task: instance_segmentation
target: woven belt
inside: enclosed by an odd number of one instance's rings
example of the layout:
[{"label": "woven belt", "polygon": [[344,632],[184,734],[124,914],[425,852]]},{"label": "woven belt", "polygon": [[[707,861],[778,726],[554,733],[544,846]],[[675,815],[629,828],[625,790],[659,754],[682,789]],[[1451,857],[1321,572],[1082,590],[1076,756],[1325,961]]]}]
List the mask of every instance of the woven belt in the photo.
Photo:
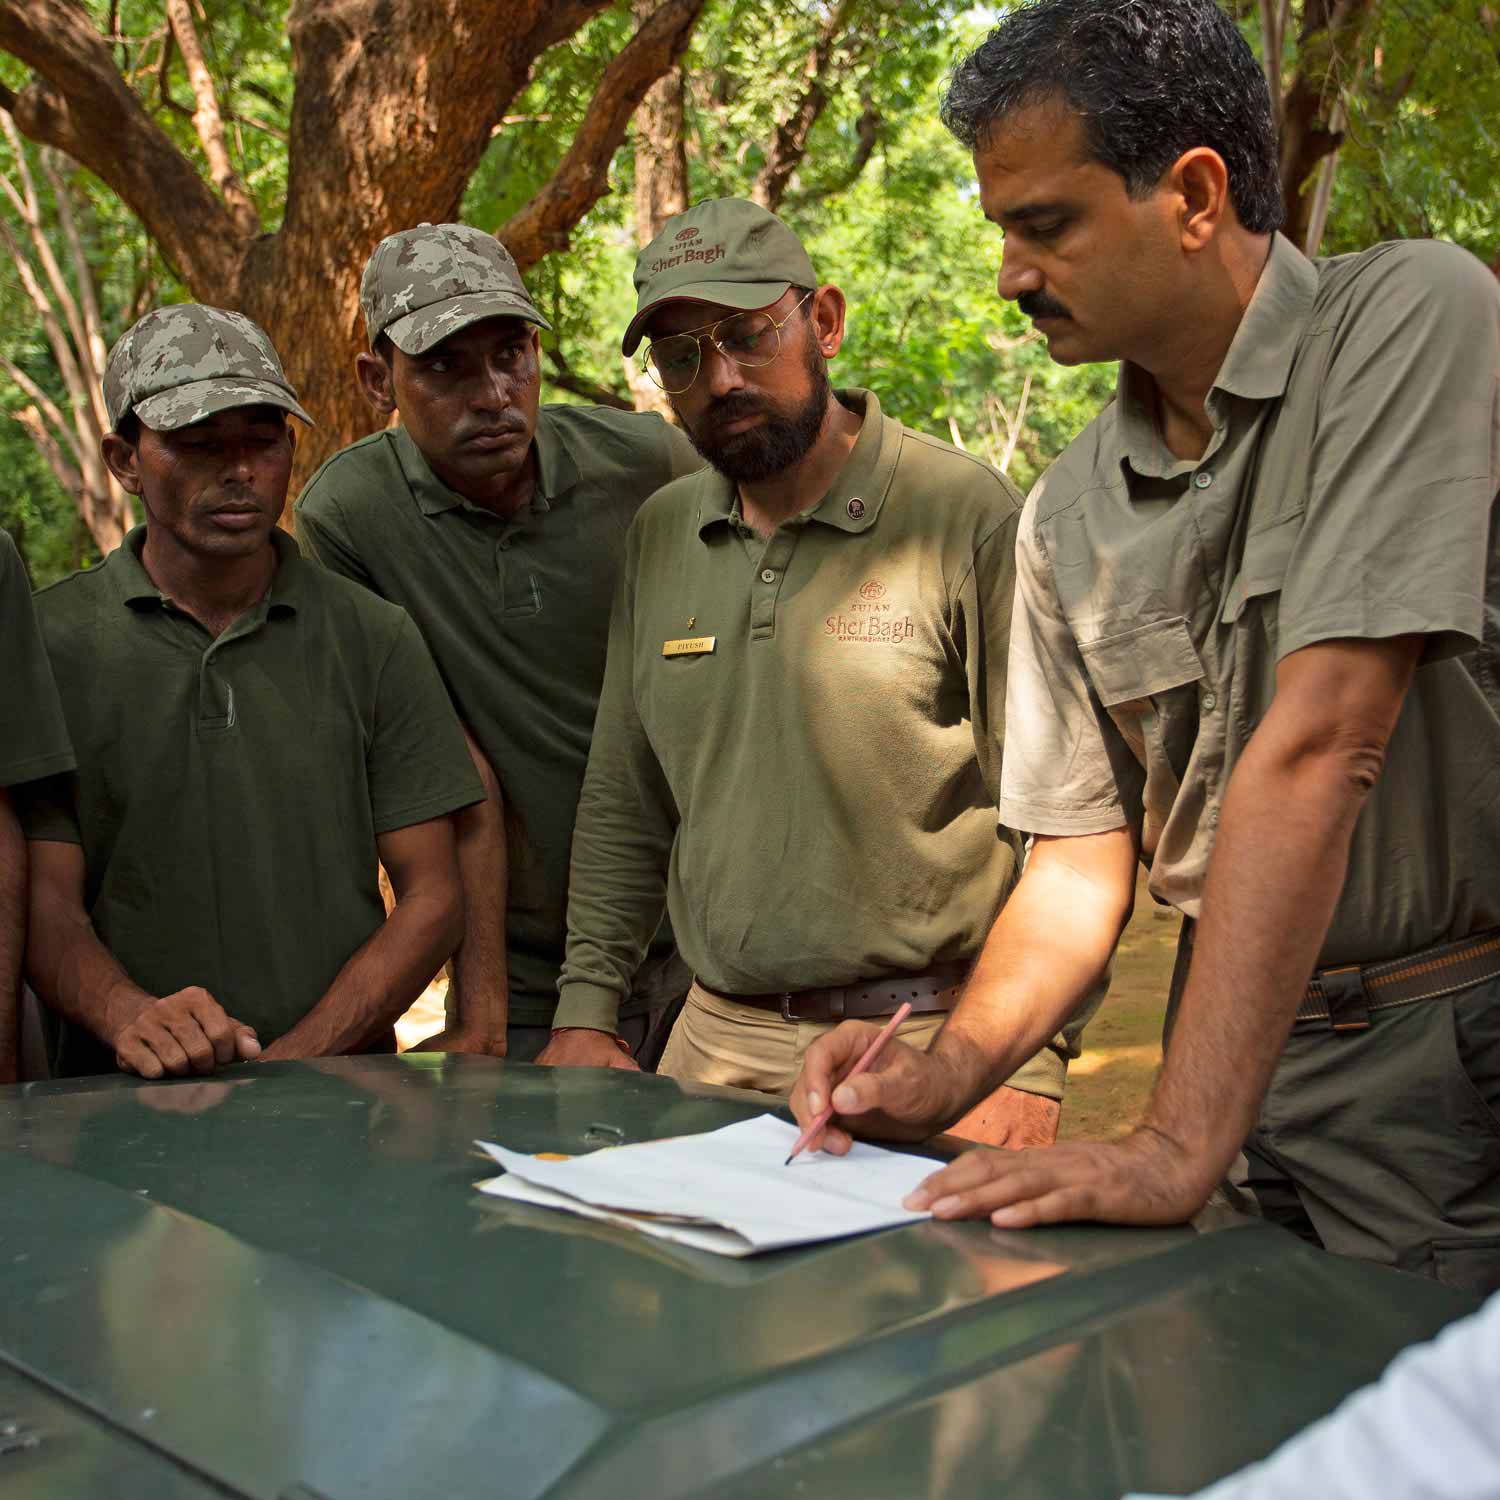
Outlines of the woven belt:
[{"label": "woven belt", "polygon": [[836,1021],[848,1018],[866,1018],[890,1016],[905,1002],[911,1002],[913,1015],[949,1011],[955,1007],[968,964],[962,961],[936,965],[920,973],[882,976],[844,986],[755,994],[725,994],[709,991],[727,1001],[779,1013],[787,1021]]},{"label": "woven belt", "polygon": [[1370,1013],[1436,998],[1500,976],[1500,929],[1493,929],[1453,943],[1426,949],[1410,956],[1364,965],[1337,966],[1315,972],[1296,1015],[1296,1023],[1324,1022],[1336,1031],[1356,1031],[1368,1028]]}]

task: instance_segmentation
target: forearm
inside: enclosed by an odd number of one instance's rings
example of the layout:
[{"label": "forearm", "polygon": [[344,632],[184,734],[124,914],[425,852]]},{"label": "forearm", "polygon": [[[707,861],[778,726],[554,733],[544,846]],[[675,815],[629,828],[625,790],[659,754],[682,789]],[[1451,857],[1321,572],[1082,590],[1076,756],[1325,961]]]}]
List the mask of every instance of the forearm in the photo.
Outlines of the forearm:
[{"label": "forearm", "polygon": [[347,961],[324,996],[301,1020],[261,1053],[266,1061],[341,1055],[360,1050],[394,1025],[398,1017],[414,1002],[462,938],[462,904],[457,894],[414,892],[399,899],[384,923]]},{"label": "forearm", "polygon": [[464,937],[452,957],[449,1027],[488,1045],[504,1039],[508,1020],[508,981],[505,938],[508,885],[506,840],[500,789],[488,765],[476,752],[475,759],[489,799],[462,811],[455,818],[456,849],[463,890]]},{"label": "forearm", "polygon": [[1133,903],[1134,846],[1124,828],[1103,835],[1039,841],[1021,878],[993,926],[960,1001],[930,1051],[948,1075],[954,1119],[1002,1083],[1065,1024],[1099,982],[1108,965]]},{"label": "forearm", "polygon": [[100,941],[84,911],[55,900],[33,887],[27,933],[26,972],[33,988],[46,1005],[72,1024],[82,1027],[106,1045],[113,1045],[118,1032],[153,1002],[153,997],[133,982],[113,954]]},{"label": "forearm", "polygon": [[4,789],[0,787],[0,1086],[18,1080],[20,982],[25,930],[26,888],[26,857],[25,842],[8,795]]},{"label": "forearm", "polygon": [[1286,753],[1274,740],[1253,738],[1229,783],[1207,880],[1189,978],[1174,1027],[1170,1048],[1146,1118],[1146,1126],[1166,1135],[1200,1165],[1207,1181],[1217,1181],[1250,1130],[1312,971],[1343,885],[1350,843],[1364,794],[1336,749],[1312,754]]}]

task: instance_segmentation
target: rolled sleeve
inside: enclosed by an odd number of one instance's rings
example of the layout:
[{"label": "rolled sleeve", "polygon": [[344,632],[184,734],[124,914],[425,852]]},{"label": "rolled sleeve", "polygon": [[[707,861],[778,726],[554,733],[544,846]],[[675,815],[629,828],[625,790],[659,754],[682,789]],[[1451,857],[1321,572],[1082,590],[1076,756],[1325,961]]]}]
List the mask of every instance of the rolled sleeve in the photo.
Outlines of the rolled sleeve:
[{"label": "rolled sleeve", "polygon": [[1328,639],[1382,639],[1411,634],[1428,636],[1428,658],[1466,652],[1483,639],[1486,574],[1500,473],[1500,286],[1478,261],[1454,246],[1426,243],[1393,247],[1361,275],[1360,296],[1335,330],[1312,453],[1308,504],[1280,596],[1278,656]]},{"label": "rolled sleeve", "polygon": [[1045,479],[1033,491],[1022,514],[1016,560],[1016,592],[1011,621],[1000,810],[1003,824],[1029,833],[1070,836],[1107,832],[1127,823],[1107,738],[1106,716],[1094,695],[1077,644],[1060,609],[1049,563],[1034,522]]}]

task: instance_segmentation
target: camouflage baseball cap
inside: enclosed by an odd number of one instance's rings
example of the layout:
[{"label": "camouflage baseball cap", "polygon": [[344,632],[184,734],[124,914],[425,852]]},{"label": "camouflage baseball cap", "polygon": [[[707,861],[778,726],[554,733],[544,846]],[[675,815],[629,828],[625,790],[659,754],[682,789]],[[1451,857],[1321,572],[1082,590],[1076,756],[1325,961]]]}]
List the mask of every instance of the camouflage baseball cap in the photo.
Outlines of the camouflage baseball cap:
[{"label": "camouflage baseball cap", "polygon": [[419,355],[464,327],[483,318],[502,316],[518,317],[547,329],[550,325],[531,301],[512,256],[494,236],[467,225],[426,224],[388,236],[375,249],[364,270],[359,298],[371,348],[382,331],[407,355]]},{"label": "camouflage baseball cap", "polygon": [[818,284],[809,256],[794,233],[771,212],[747,200],[725,198],[706,200],[671,218],[637,258],[634,275],[639,304],[621,343],[626,356],[633,354],[641,339],[645,322],[656,308],[674,300],[689,300],[749,310],[769,306],[794,285],[815,288]]},{"label": "camouflage baseball cap", "polygon": [[196,303],[162,307],[143,316],[116,342],[109,355],[101,386],[112,429],[132,410],[147,428],[168,432],[202,420],[218,412],[242,406],[266,404],[281,408],[311,425],[312,420],[299,403],[268,336],[257,324],[240,314]]}]

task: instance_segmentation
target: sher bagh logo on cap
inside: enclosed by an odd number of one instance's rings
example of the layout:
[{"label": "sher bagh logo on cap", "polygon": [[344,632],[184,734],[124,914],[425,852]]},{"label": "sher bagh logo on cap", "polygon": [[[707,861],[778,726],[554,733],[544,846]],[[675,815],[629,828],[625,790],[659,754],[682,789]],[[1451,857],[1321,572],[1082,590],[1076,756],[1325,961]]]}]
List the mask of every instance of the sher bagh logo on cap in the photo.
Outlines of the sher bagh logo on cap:
[{"label": "sher bagh logo on cap", "polygon": [[677,232],[674,237],[675,241],[681,242],[699,237],[700,231],[697,226],[690,225]]}]

